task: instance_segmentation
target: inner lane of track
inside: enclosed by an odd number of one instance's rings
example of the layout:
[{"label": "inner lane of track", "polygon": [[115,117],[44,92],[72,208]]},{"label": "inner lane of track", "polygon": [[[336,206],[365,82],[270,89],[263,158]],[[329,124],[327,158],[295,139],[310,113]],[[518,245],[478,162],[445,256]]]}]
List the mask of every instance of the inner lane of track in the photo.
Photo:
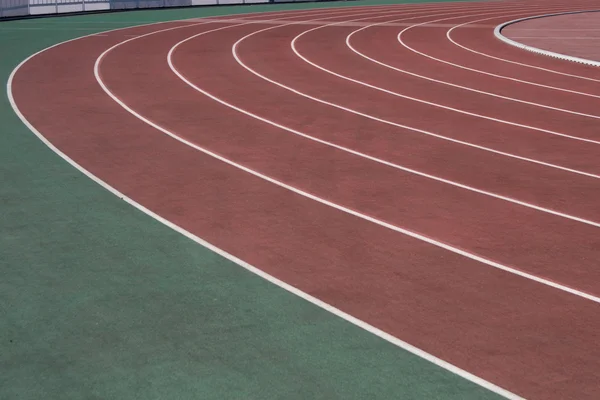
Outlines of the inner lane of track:
[{"label": "inner lane of track", "polygon": [[[173,66],[193,84],[228,103],[287,128],[399,166],[600,224],[599,178],[578,173],[598,174],[598,144],[531,129],[539,128],[600,141],[598,119],[516,102],[435,82],[396,71],[359,56],[346,43],[346,38],[360,26],[282,25],[295,20],[320,19],[323,24],[354,20],[373,24],[401,19],[412,24],[448,18],[446,27],[420,27],[408,30],[403,41],[416,50],[457,63],[546,85],[594,92],[598,84],[475,55],[449,42],[445,33],[455,25],[496,15],[511,15],[487,20],[488,27],[455,29],[456,40],[476,31],[493,43],[493,24],[546,10],[587,8],[591,2],[563,3],[508,2],[484,4],[455,3],[323,10],[244,17],[250,19],[282,18],[281,25],[183,22],[113,32],[64,44],[31,59],[15,77],[15,99],[29,120],[57,146],[90,171],[160,215],[259,268],[379,328],[464,369],[527,398],[592,398],[600,394],[596,337],[600,322],[596,315],[600,304],[486,265],[325,206],[232,167],[168,137],[125,111],[100,88],[92,71],[99,55],[115,44],[128,40],[106,54],[100,64],[100,80],[126,105],[154,123],[203,148],[260,173],[337,204],[503,264],[600,297],[598,226],[542,211],[409,172],[303,137],[225,106],[191,88],[168,68],[167,53],[182,40],[172,56]],[[352,35],[352,45],[373,59],[426,76],[523,100],[592,114],[600,99],[491,77],[444,64],[407,50],[395,37],[405,27],[373,26]],[[418,130],[578,171],[569,171],[496,153],[422,133]],[[408,97],[530,126],[520,127],[414,101]],[[306,62],[303,58],[331,71],[406,96],[400,97],[333,75]],[[386,121],[378,121],[300,95],[264,79],[270,79],[301,93]],[[567,72],[566,66],[542,61],[537,64]],[[523,54],[522,63],[532,63],[531,54]],[[570,73],[577,75],[582,68],[574,65]],[[511,60],[522,60],[512,49]],[[262,76],[250,73],[240,62]]]}]

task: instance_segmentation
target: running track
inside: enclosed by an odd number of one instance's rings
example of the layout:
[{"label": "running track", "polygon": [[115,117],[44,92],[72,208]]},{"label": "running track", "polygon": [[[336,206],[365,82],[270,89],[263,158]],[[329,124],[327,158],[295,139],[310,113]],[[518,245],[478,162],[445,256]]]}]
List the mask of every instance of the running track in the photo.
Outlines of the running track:
[{"label": "running track", "polygon": [[600,297],[600,163],[600,69],[538,56],[503,44],[493,37],[493,28],[500,23],[530,15],[594,8],[591,1],[498,2],[381,6],[271,13],[162,23],[97,34],[51,48],[24,62],[12,79],[12,94],[20,112],[46,139],[89,172],[158,215],[261,270],[389,334],[519,396],[543,399],[591,399],[600,397],[599,317]]}]

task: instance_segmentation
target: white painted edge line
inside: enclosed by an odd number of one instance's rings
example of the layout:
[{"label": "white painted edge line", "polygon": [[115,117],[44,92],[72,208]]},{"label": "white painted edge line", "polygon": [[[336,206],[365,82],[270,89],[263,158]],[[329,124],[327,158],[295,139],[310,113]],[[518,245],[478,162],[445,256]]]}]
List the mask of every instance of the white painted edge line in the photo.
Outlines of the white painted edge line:
[{"label": "white painted edge line", "polygon": [[494,32],[495,37],[503,42],[515,47],[538,54],[564,60],[596,67],[600,67],[600,61],[596,61],[562,54],[526,45],[517,41],[508,38],[501,33],[502,29],[509,25],[528,20],[564,15],[585,13],[600,12],[600,10],[588,10],[586,11],[575,11],[558,13],[546,14],[522,18],[506,22],[495,27]]},{"label": "white painted edge line", "polygon": [[[91,34],[59,43],[44,49],[28,57],[16,66],[11,73],[7,82],[7,95],[13,110],[26,127],[38,137],[46,146],[80,172],[105,189],[140,211],[191,240],[273,284],[283,289],[384,340],[425,360],[456,375],[510,400],[524,400],[524,398],[470,373],[389,334],[361,320],[286,283],[225,251],[206,241],[155,213],[124,194],[87,170],[64,153],[55,146],[25,118],[16,104],[12,91],[12,83],[17,72],[25,63],[35,56],[53,47],[85,37],[95,35]],[[107,31],[108,32],[130,28],[126,27]],[[160,24],[164,22],[144,24],[147,25]],[[95,67],[96,73],[97,63]]]},{"label": "white painted edge line", "polygon": [[[600,227],[600,223],[578,217],[553,210],[506,196],[480,189],[447,179],[419,171],[400,165],[360,152],[351,149],[350,153],[365,159],[384,165],[412,174],[487,196],[505,201],[550,214],[597,227]],[[351,109],[338,104],[323,100],[309,95],[291,87],[285,85],[259,73],[244,63],[239,56],[237,50],[241,43],[255,35],[267,31],[287,26],[285,25],[279,25],[274,27],[270,27],[258,30],[246,35],[234,43],[231,50],[234,58],[239,65],[256,76],[272,84],[287,90],[295,94],[325,105],[329,106],[369,119],[396,127],[407,129],[415,131],[415,129]],[[425,133],[427,135],[437,137],[440,135]],[[419,134],[424,132],[417,131]],[[345,148],[340,148],[346,151]]]}]

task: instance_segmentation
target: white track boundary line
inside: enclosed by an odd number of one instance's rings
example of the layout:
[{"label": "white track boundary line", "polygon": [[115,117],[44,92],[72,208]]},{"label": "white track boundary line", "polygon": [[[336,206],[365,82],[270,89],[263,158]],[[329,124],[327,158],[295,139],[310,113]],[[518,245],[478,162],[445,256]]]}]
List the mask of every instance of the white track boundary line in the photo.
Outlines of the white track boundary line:
[{"label": "white track boundary line", "polygon": [[[296,54],[302,59],[311,65],[321,70],[341,78],[385,93],[398,97],[417,102],[467,115],[521,128],[532,130],[579,141],[596,144],[600,144],[600,141],[579,137],[541,128],[500,119],[459,109],[405,95],[377,86],[369,84],[329,70],[309,60],[303,56],[296,50]],[[452,84],[416,74],[384,63],[365,55],[354,48],[350,41],[353,34],[354,34],[366,28],[361,28],[348,35],[346,39],[346,44],[352,51],[370,61],[396,71],[428,80],[453,86]],[[327,26],[326,25],[307,30],[292,40],[295,49],[295,44],[300,37],[308,33]]]},{"label": "white track boundary line", "polygon": [[522,21],[547,17],[563,15],[586,13],[595,12],[600,12],[600,10],[587,10],[585,11],[575,11],[541,15],[522,18],[503,23],[497,26],[494,30],[495,37],[505,43],[518,48],[538,54],[559,59],[596,67],[600,67],[600,62],[572,56],[562,54],[526,45],[508,38],[501,33],[502,29],[507,26]]},{"label": "white track boundary line", "polygon": [[[330,207],[391,230],[433,245],[464,257],[519,276],[600,304],[600,298],[595,296],[531,274],[521,271],[468,252],[419,234],[377,219],[340,205],[319,197],[260,173],[217,154],[194,143],[149,120],[131,108],[111,92],[102,81],[99,66],[102,59],[110,49],[98,57],[94,67],[94,74],[99,84],[112,99],[132,115],[163,133],[184,144],[216,159],[275,185]],[[196,86],[177,71],[172,62],[172,55],[178,46],[193,38],[227,28],[223,27],[203,32],[183,40],[174,45],[170,50],[167,57],[167,61],[172,71],[183,81],[191,87],[215,101],[244,114],[268,123],[265,119],[243,110],[220,99],[206,91]],[[289,131],[289,128],[270,122],[274,125]]]},{"label": "white track boundary line", "polygon": [[[404,29],[398,34],[397,39],[400,44],[409,50],[424,57],[458,68],[481,74],[494,77],[495,78],[507,80],[533,86],[540,87],[547,89],[570,93],[582,96],[598,98],[598,96],[583,92],[561,88],[510,77],[488,72],[458,64],[445,60],[440,59],[419,51],[407,45],[402,39],[403,34],[410,29],[424,25],[426,25],[431,22],[438,22],[442,20],[435,20],[420,24]],[[448,20],[449,18],[443,20]]]},{"label": "white track boundary line", "polygon": [[[600,175],[595,174],[537,160],[509,153],[448,137],[424,130],[373,117],[375,120],[409,130],[438,138],[460,144],[501,155],[544,166],[596,179],[600,179]],[[323,71],[343,79],[386,93],[400,97],[407,97],[392,91],[369,84],[368,83],[345,76],[325,68],[309,60],[298,51],[296,47],[296,41],[305,34],[323,27],[317,27],[303,32],[294,38],[291,43],[292,49],[297,56],[307,63]],[[359,114],[369,118],[366,114]]]},{"label": "white track boundary line", "polygon": [[[352,154],[396,169],[467,190],[477,193],[550,214],[597,227],[600,227],[600,223],[556,211],[533,204],[521,201],[513,198],[473,187],[457,182],[419,171],[381,159],[350,149]],[[238,64],[256,76],[268,82],[291,92],[319,103],[323,104],[376,121],[403,128],[401,125],[362,113],[349,108],[314,97],[299,91],[267,77],[259,73],[251,68],[242,61],[237,52],[239,45],[244,41],[256,34],[286,26],[287,25],[280,25],[255,31],[239,39],[232,47],[232,55]],[[348,149],[344,147],[339,148],[348,153]],[[311,135],[310,138],[315,139]]]},{"label": "white track boundary line", "polygon": [[[49,49],[68,42],[95,35],[93,34],[62,42],[44,49],[28,57],[16,66],[11,73],[7,82],[7,95],[12,108],[23,124],[57,155],[97,184],[140,211],[191,240],[273,284],[303,299],[388,342],[454,374],[501,396],[513,400],[523,400],[523,398],[511,392],[451,364],[393,336],[335,307],[288,284],[223,250],[206,241],[155,213],[124,194],[87,170],[64,153],[55,146],[25,118],[15,102],[12,90],[12,83],[17,72],[24,64],[37,55]],[[107,31],[109,32],[130,28],[126,27]],[[163,22],[144,24],[147,25],[162,24]]]},{"label": "white track boundary line", "polygon": [[[469,22],[452,27],[447,33],[447,37],[451,42],[467,51],[489,58],[529,68],[531,68],[559,75],[567,76],[579,79],[596,82],[600,82],[600,79],[596,79],[585,76],[568,73],[554,70],[534,65],[519,62],[495,56],[475,50],[457,42],[452,37],[452,32],[456,29],[469,27],[471,23],[480,22],[481,20]],[[504,23],[498,26],[494,30],[495,37],[499,39],[496,30],[501,31],[502,28],[514,22],[515,21]],[[500,32],[499,34],[504,37]]]}]

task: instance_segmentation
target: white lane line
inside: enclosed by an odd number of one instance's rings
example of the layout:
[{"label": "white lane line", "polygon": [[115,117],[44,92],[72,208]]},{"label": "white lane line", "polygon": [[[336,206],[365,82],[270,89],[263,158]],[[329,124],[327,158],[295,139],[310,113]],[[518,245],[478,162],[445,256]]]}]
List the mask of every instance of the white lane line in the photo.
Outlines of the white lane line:
[{"label": "white lane line", "polygon": [[489,58],[521,66],[539,70],[551,73],[575,78],[590,81],[596,82],[600,82],[600,79],[596,79],[580,75],[572,74],[541,67],[534,65],[519,62],[495,56],[479,51],[473,49],[465,46],[459,43],[452,38],[452,32],[456,29],[462,28],[469,27],[471,23],[477,23],[483,20],[469,22],[455,26],[447,32],[447,37],[451,42],[460,47],[475,54],[477,54]]},{"label": "white lane line", "polygon": [[[466,86],[455,84],[450,82],[432,78],[404,70],[382,63],[377,63],[380,65],[386,66],[396,71],[445,85],[454,87],[472,92],[481,94],[519,103],[551,110],[580,116],[589,118],[600,119],[600,115],[589,114],[548,105],[525,100],[484,91]],[[350,47],[352,51],[364,58],[373,61],[373,59],[360,52],[353,47]],[[484,21],[500,17],[496,15],[492,17],[479,20],[474,22]],[[384,26],[381,24],[372,24],[364,28],[366,29],[372,26]],[[352,36],[361,30],[360,29],[351,33],[350,36]],[[478,15],[485,15],[491,13],[486,13],[484,14],[475,14]],[[589,94],[592,98],[596,95]],[[519,15],[517,14],[508,14],[511,15]],[[416,27],[420,25],[412,25]],[[450,42],[454,42],[450,38]],[[428,24],[423,26],[430,26]],[[527,10],[531,10],[529,7]]]},{"label": "white lane line", "polygon": [[[382,339],[462,378],[470,381],[507,399],[514,400],[524,400],[523,398],[511,392],[453,365],[389,334],[359,319],[352,316],[337,308],[286,283],[250,264],[219,248],[150,210],[110,185],[86,169],[56,147],[33,126],[20,111],[14,99],[12,85],[15,75],[22,66],[34,57],[56,46],[75,40],[81,39],[88,36],[83,36],[78,38],[69,40],[49,47],[31,55],[16,66],[11,73],[7,82],[7,95],[12,108],[21,121],[49,148],[60,157],[97,184],[145,214],[202,246],[214,252],[254,274],[285,290]],[[128,28],[119,28],[108,32]],[[160,22],[146,25],[160,24]]]},{"label": "white lane line", "polygon": [[503,23],[497,26],[494,30],[494,35],[500,40],[510,45],[535,53],[559,59],[596,67],[600,67],[600,61],[596,61],[562,54],[537,48],[535,47],[526,45],[515,41],[508,38],[501,33],[502,28],[515,23],[527,20],[560,15],[574,14],[594,12],[600,12],[600,10],[588,10],[586,11],[575,11],[559,13],[531,16]]},{"label": "white lane line", "polygon": [[[340,74],[335,75],[353,82],[396,96],[436,107],[445,109],[459,113],[500,123],[545,133],[570,139],[595,144],[600,144],[600,141],[571,135],[555,131],[509,121],[467,111],[420,99],[389,90],[344,76]],[[401,69],[372,58],[362,53],[352,46],[351,39],[353,34],[362,30],[360,29],[351,33],[346,39],[346,45],[355,53],[372,62],[393,70],[427,80],[473,91],[478,91],[476,89],[468,88],[424,76]],[[314,63],[311,64],[324,71],[332,72]],[[504,97],[506,99],[526,103],[525,101]],[[551,109],[560,110],[549,106],[539,105],[538,106]],[[593,116],[585,113],[585,117],[600,118],[600,116]],[[503,97],[499,95],[493,95],[497,97]],[[486,92],[481,92],[484,94],[490,94]],[[574,112],[569,111],[570,113],[579,114]]]},{"label": "white lane line", "polygon": [[[546,88],[547,89],[570,93],[587,97],[600,98],[600,96],[578,91],[546,85],[520,79],[492,73],[468,67],[445,60],[440,59],[419,51],[407,45],[402,39],[402,35],[407,31],[416,27],[427,24],[428,23],[418,24],[403,30],[398,34],[397,39],[404,47],[415,53],[439,62],[458,68],[481,74],[494,77],[500,79],[508,80],[528,85]],[[438,22],[441,20],[429,21],[432,22]]]},{"label": "white lane line", "polygon": [[[336,148],[360,157],[406,172],[474,192],[547,213],[568,219],[597,227],[600,227],[600,223],[574,216],[522,201],[516,199],[480,189],[457,182],[419,171],[384,160],[373,156],[340,146]],[[261,74],[244,63],[241,59],[238,53],[238,49],[241,43],[257,34],[282,27],[283,26],[276,26],[255,31],[239,39],[232,47],[232,55],[238,64],[256,76],[268,82],[298,95],[320,103],[376,121],[403,128],[403,126],[362,113],[349,108],[314,97],[269,78]],[[300,135],[311,140],[315,140],[315,137],[304,134]],[[333,144],[330,142],[324,142],[328,145]]]},{"label": "white lane line", "polygon": [[[367,56],[359,51],[351,45],[351,37],[364,29],[362,29],[352,32],[347,39],[348,46],[353,52],[366,59],[393,70],[430,81],[465,90],[510,101],[542,108],[548,109],[553,111],[562,112],[589,118],[600,119],[600,115],[589,114],[547,105],[492,93],[453,83],[436,79],[401,69],[379,61]],[[380,24],[372,24],[370,25],[363,28],[365,29],[374,26],[383,26]],[[499,120],[505,123],[508,121]],[[589,95],[593,97],[596,95]]]},{"label": "white lane line", "polygon": [[[391,230],[433,245],[464,257],[498,269],[562,291],[600,304],[600,298],[596,296],[502,264],[433,239],[361,213],[317,196],[275,179],[237,163],[198,145],[144,117],[131,108],[109,90],[102,80],[99,68],[102,59],[112,48],[99,55],[94,67],[94,74],[99,84],[108,96],[132,115],[151,126],[178,141],[201,152],[227,164],[266,181],[307,198],[354,216]],[[206,31],[187,38],[174,45],[169,51],[167,58],[168,65],[175,75],[192,88],[219,103],[246,115],[271,124],[284,130],[296,132],[288,128],[268,120],[228,103],[195,85],[182,75],[173,64],[172,55],[181,44],[200,36],[228,28],[224,27]],[[335,145],[331,147],[340,147]]]},{"label": "white lane line", "polygon": [[[561,170],[567,172],[585,176],[596,179],[600,179],[600,175],[595,174],[554,164],[517,155],[497,150],[472,143],[448,137],[428,131],[412,127],[373,117],[374,120],[392,125],[445,140],[501,155],[544,166]],[[330,70],[315,63],[304,56],[297,50],[296,45],[297,40],[305,34],[320,28],[311,29],[303,32],[294,38],[291,43],[292,49],[297,56],[307,63],[323,71],[340,78],[386,93],[403,98],[414,99],[398,93],[358,80],[349,77]],[[368,117],[365,113],[360,115]]]}]

